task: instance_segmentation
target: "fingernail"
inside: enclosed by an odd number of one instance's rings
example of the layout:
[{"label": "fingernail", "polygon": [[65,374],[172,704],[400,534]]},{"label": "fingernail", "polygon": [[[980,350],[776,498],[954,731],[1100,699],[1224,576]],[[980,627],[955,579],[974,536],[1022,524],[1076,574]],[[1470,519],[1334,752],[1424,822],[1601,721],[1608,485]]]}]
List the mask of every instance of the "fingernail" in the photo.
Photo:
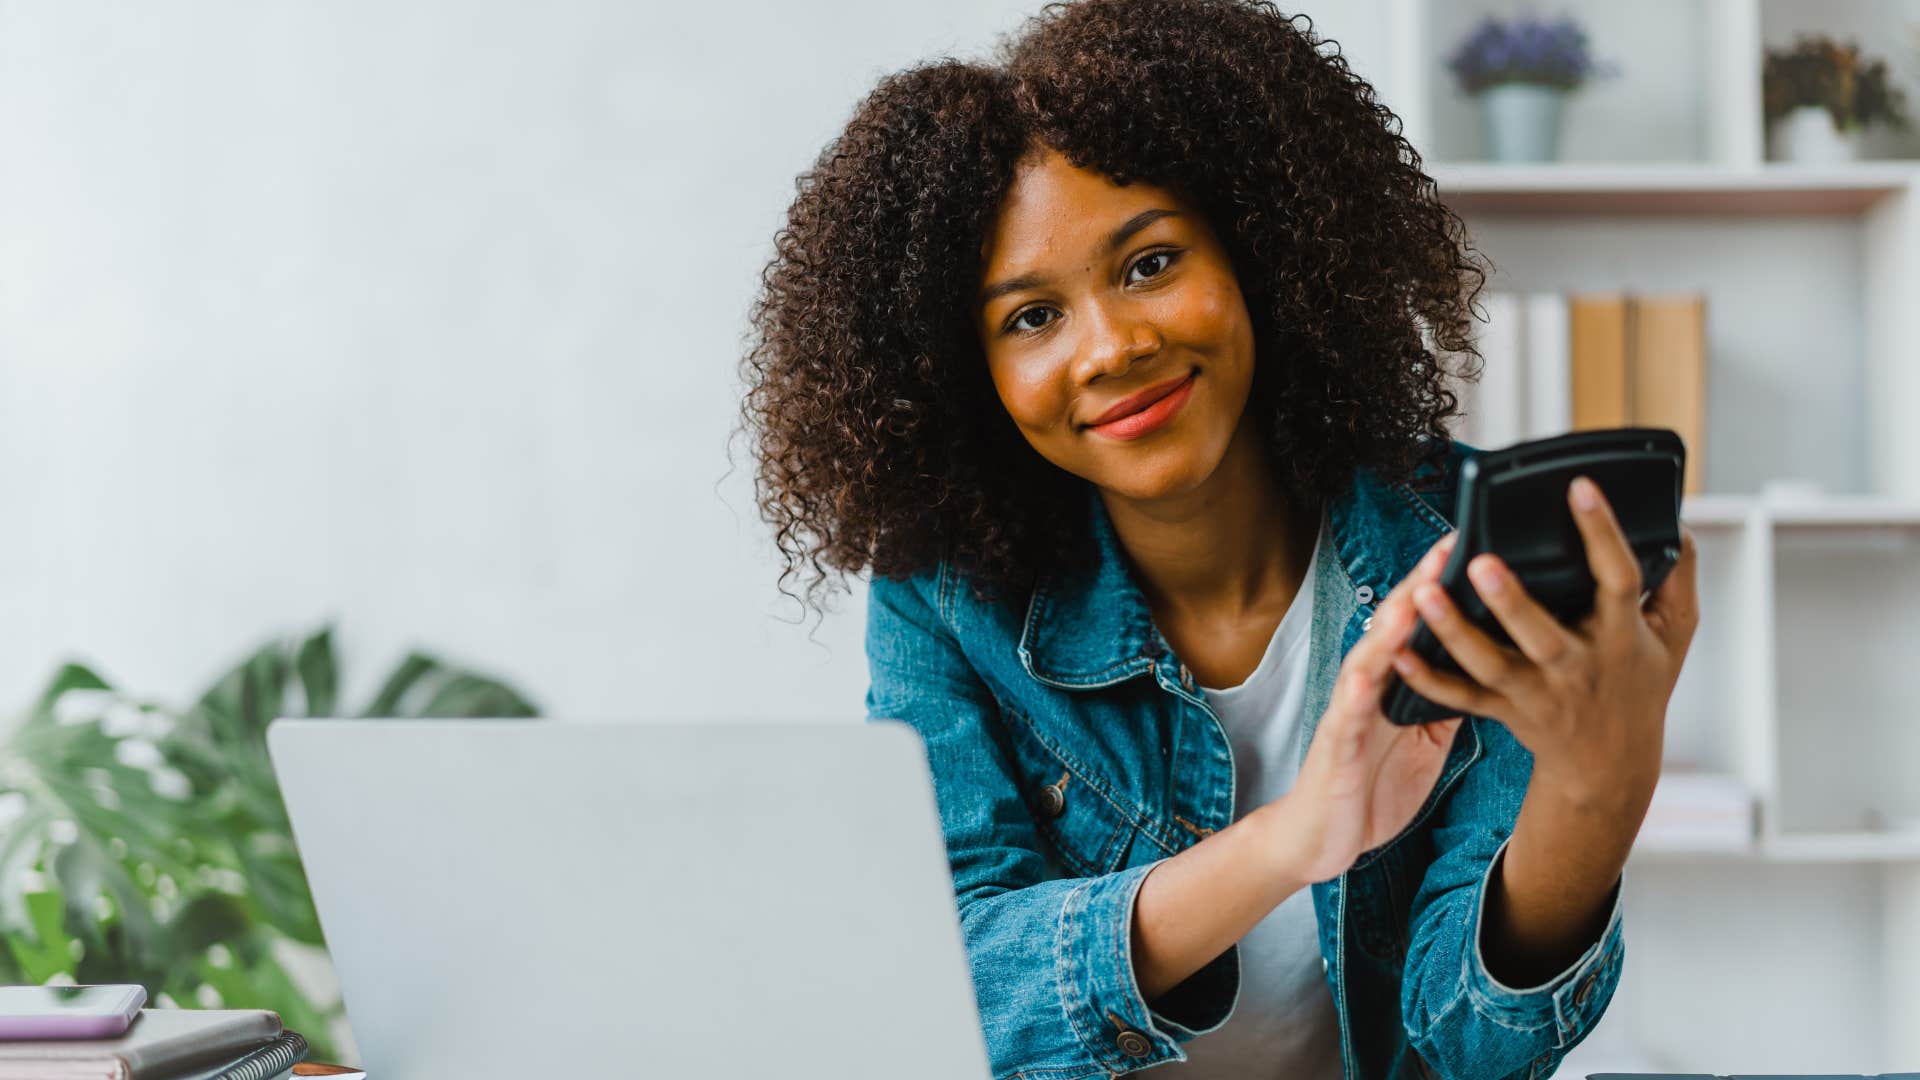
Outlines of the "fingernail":
[{"label": "fingernail", "polygon": [[1395,653],[1392,658],[1392,663],[1396,670],[1404,675],[1412,673],[1413,666],[1410,657],[1404,653]]},{"label": "fingernail", "polygon": [[1583,510],[1594,510],[1599,504],[1599,492],[1596,485],[1587,477],[1582,476],[1576,478],[1572,484],[1572,500],[1577,508]]},{"label": "fingernail", "polygon": [[1438,587],[1430,584],[1424,584],[1415,590],[1414,599],[1416,604],[1422,613],[1431,619],[1438,617],[1440,610],[1439,597],[1440,591]]},{"label": "fingernail", "polygon": [[1487,559],[1477,558],[1468,567],[1469,576],[1477,587],[1484,593],[1493,594],[1500,592],[1506,586],[1505,576],[1496,564]]}]

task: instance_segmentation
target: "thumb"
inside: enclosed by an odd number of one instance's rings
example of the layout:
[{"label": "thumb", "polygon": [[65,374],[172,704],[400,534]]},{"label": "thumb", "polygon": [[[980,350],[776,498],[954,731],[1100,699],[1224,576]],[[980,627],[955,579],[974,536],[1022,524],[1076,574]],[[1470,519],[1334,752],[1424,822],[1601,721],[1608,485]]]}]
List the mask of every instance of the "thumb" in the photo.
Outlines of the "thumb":
[{"label": "thumb", "polygon": [[1648,620],[1667,648],[1683,651],[1699,619],[1697,587],[1698,563],[1697,547],[1691,532],[1683,527],[1681,554],[1659,589],[1655,592],[1648,610]]}]

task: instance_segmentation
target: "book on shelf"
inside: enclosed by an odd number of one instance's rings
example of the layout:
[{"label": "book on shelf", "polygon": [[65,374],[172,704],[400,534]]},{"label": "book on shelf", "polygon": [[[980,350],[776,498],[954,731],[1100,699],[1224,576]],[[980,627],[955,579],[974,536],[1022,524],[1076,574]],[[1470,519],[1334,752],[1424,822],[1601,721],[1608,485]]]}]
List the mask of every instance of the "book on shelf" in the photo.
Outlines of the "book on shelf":
[{"label": "book on shelf", "polygon": [[1569,297],[1570,316],[1571,410],[1574,430],[1625,426],[1631,423],[1628,347],[1628,300],[1622,293],[1576,294]]},{"label": "book on shelf", "polygon": [[1571,358],[1570,306],[1565,295],[1549,292],[1527,293],[1525,308],[1525,346],[1527,365],[1529,437],[1537,437],[1573,430],[1573,401]]},{"label": "book on shelf", "polygon": [[265,1080],[285,1074],[307,1051],[303,1038],[283,1029],[277,1013],[260,1010],[142,1009],[124,1033],[110,1038],[78,1040],[33,1040],[0,1043],[0,1080]]},{"label": "book on shelf", "polygon": [[1635,424],[1668,428],[1680,433],[1688,448],[1683,490],[1690,495],[1700,493],[1704,465],[1705,373],[1705,297],[1699,294],[1635,295],[1630,301],[1630,408]]},{"label": "book on shelf", "polygon": [[1575,430],[1631,426],[1671,428],[1681,436],[1689,451],[1682,489],[1689,495],[1703,491],[1706,401],[1706,300],[1698,293],[1670,294],[1519,292],[1489,290],[1478,301],[1486,317],[1474,334],[1481,361],[1480,379],[1458,385],[1462,413],[1453,434],[1486,450]]},{"label": "book on shelf", "polygon": [[1575,427],[1569,298],[1554,292],[1517,293],[1494,290],[1482,294],[1478,303],[1487,316],[1474,335],[1481,359],[1479,379],[1457,386],[1463,414],[1453,434],[1476,447],[1492,449],[1527,439],[1563,433]]}]

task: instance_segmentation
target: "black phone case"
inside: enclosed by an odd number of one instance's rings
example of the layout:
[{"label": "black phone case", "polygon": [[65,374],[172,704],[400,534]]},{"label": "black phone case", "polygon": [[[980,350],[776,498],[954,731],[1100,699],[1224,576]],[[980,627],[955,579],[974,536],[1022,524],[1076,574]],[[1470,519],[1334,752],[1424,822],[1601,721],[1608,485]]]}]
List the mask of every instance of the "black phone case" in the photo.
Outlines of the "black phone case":
[{"label": "black phone case", "polygon": [[[1502,645],[1514,642],[1478,595],[1464,571],[1469,560],[1483,552],[1492,552],[1507,562],[1527,593],[1568,626],[1576,625],[1593,611],[1595,584],[1580,533],[1567,503],[1566,491],[1574,476],[1587,475],[1601,488],[1632,548],[1642,572],[1643,600],[1664,581],[1680,554],[1680,506],[1686,449],[1677,432],[1654,428],[1621,428],[1571,433],[1471,455],[1462,463],[1456,520],[1460,535],[1437,582],[1466,618]],[[1429,702],[1390,671],[1381,706],[1388,719],[1399,726],[1425,723],[1460,715],[1460,711]],[[1422,619],[1412,632],[1409,647],[1437,671],[1465,674]]]}]

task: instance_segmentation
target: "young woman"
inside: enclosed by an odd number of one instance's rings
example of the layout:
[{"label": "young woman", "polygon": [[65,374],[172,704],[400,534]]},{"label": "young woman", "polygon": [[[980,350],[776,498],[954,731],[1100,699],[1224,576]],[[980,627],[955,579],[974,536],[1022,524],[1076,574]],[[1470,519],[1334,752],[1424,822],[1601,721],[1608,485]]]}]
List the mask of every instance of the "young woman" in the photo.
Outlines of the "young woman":
[{"label": "young woman", "polygon": [[[996,1076],[1073,1080],[1182,1061],[1167,1074],[1197,1077],[1545,1076],[1596,1021],[1616,986],[1622,954],[1619,876],[1658,776],[1665,709],[1697,620],[1693,544],[1650,603],[1606,503],[1584,482],[1568,491],[1599,588],[1593,618],[1564,628],[1529,599],[1496,557],[1476,559],[1473,578],[1518,646],[1504,646],[1464,624],[1433,583],[1447,550],[1461,447],[1443,426],[1458,411],[1436,357],[1467,352],[1470,304],[1484,274],[1388,109],[1307,29],[1253,0],[1082,0],[1048,7],[990,65],[938,62],[885,78],[803,177],[757,304],[745,415],[758,437],[761,508],[815,605],[834,574],[870,571],[868,716],[908,722],[926,741],[985,1035]],[[1379,713],[1382,688],[1393,671],[1462,717],[1416,729],[1395,728]],[[1405,649],[1416,614],[1428,619],[1471,680],[1430,671]]]}]

